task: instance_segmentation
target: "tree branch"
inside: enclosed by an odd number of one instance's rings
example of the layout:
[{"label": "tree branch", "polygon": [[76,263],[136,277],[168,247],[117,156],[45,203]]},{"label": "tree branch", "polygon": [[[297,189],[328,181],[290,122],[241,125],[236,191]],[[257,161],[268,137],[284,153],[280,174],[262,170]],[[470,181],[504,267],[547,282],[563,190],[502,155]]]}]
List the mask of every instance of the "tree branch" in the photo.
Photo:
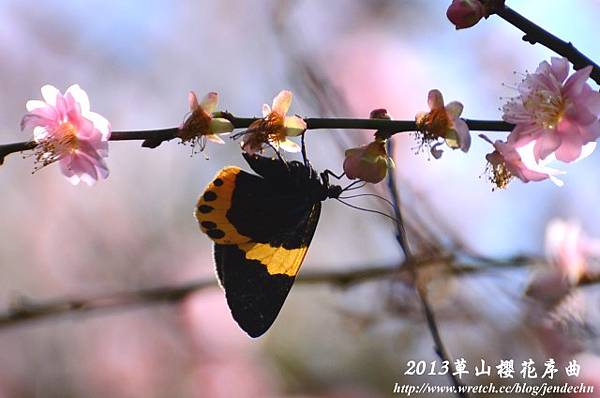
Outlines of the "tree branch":
[{"label": "tree branch", "polygon": [[[113,310],[164,303],[175,303],[181,301],[190,294],[203,289],[217,286],[214,278],[206,279],[175,286],[168,286],[149,288],[136,291],[110,293],[94,297],[82,298],[62,298],[44,302],[35,302],[26,297],[18,299],[6,312],[0,314],[0,329],[27,322],[93,312]],[[359,283],[388,277],[399,276],[409,271],[406,261],[400,268],[397,264],[389,264],[359,268],[350,271],[306,272],[297,279],[296,284],[320,284],[324,283],[343,288]],[[412,266],[420,269],[425,267],[442,266],[444,271],[451,275],[469,274],[488,271],[494,268],[502,268],[520,266],[538,262],[534,257],[522,256],[501,261],[490,259],[480,259],[477,264],[455,264],[451,256],[415,259],[412,262]]]},{"label": "tree branch", "polygon": [[[6,327],[30,321],[41,320],[47,318],[86,313],[103,310],[111,310],[162,303],[173,303],[181,301],[190,294],[203,289],[218,286],[213,277],[177,286],[168,286],[143,289],[137,291],[113,293],[87,298],[63,298],[41,303],[33,302],[26,298],[19,299],[6,313],[0,313],[0,328]],[[320,272],[306,273],[295,282],[299,284],[313,284],[328,283],[342,287],[347,287],[353,284],[385,277],[400,273],[396,265],[381,266],[364,268],[343,272]],[[449,260],[446,258],[421,260],[418,265],[432,265]]]},{"label": "tree branch", "polygon": [[[20,297],[6,312],[0,312],[0,329],[21,325],[30,322],[52,319],[56,320],[71,316],[128,309],[164,303],[169,304],[178,303],[191,294],[201,290],[218,286],[213,277],[180,285],[156,287],[124,292],[116,292],[85,298],[61,298],[43,302],[33,301],[26,297]],[[440,267],[441,275],[454,276],[469,275],[544,263],[544,259],[533,256],[517,256],[501,260],[490,258],[473,258],[477,263],[465,264],[457,264],[452,256],[437,257],[414,259],[410,262],[405,261],[401,264],[388,264],[358,268],[348,271],[332,271],[306,272],[297,279],[296,283],[301,285],[326,284],[341,288],[347,288],[355,284],[386,278],[399,277],[407,273],[412,275],[413,271],[433,267]],[[600,284],[600,274],[596,275],[585,275],[574,288]],[[426,317],[429,326],[436,324],[435,317]],[[435,340],[440,339],[439,332],[435,326]],[[428,301],[426,313],[433,314]],[[448,358],[446,353],[443,357]]]},{"label": "tree branch", "polygon": [[600,67],[589,58],[574,47],[572,43],[564,41],[545,30],[512,9],[506,6],[502,6],[494,11],[500,17],[525,33],[522,39],[532,44],[538,43],[546,47],[569,60],[573,65],[576,70],[591,65],[593,69],[590,76],[597,84],[600,84]]},{"label": "tree branch", "polygon": [[[417,131],[415,121],[397,120],[367,119],[335,118],[305,118],[308,130],[326,129],[379,130],[390,131],[394,133]],[[156,148],[163,142],[177,138],[178,127],[161,129],[125,131],[112,131],[110,141],[143,140],[142,147]],[[515,125],[501,121],[464,119],[471,130],[482,131],[511,131]],[[33,141],[22,142],[0,145],[0,166],[9,154],[33,149],[38,145]],[[258,118],[239,118],[225,112],[222,116],[230,120],[236,129],[248,128]]]}]

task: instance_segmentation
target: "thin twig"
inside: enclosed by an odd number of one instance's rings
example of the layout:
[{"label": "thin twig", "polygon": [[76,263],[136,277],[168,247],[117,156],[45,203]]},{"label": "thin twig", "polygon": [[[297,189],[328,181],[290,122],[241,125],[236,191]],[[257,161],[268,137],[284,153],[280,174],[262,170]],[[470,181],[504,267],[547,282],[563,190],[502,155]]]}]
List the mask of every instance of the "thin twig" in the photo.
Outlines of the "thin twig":
[{"label": "thin twig", "polygon": [[503,6],[495,10],[496,14],[525,33],[523,40],[533,44],[538,43],[561,55],[570,61],[575,69],[580,69],[590,65],[593,67],[590,77],[598,84],[600,84],[600,67],[589,58],[579,51],[572,43],[564,41],[550,33],[507,6]]},{"label": "thin twig", "polygon": [[[388,187],[392,201],[396,220],[396,238],[403,251],[416,288],[417,294],[421,302],[426,321],[434,342],[434,347],[435,351],[442,361],[447,361],[450,370],[448,374],[456,388],[457,395],[461,397],[469,397],[468,393],[464,391],[464,385],[455,375],[455,368],[452,359],[445,346],[441,337],[434,313],[428,299],[427,289],[418,279],[417,269],[414,265],[413,261],[413,255],[410,248],[403,222],[401,210],[401,204],[395,177],[395,173],[390,172],[388,176]],[[387,144],[388,155],[394,160],[394,147],[392,139],[388,139]]]}]

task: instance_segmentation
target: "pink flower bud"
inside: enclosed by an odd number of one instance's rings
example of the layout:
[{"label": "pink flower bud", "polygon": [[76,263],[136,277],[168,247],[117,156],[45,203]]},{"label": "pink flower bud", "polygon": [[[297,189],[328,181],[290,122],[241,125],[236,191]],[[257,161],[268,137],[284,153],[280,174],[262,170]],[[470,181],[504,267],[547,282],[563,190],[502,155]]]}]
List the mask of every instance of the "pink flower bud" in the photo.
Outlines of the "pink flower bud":
[{"label": "pink flower bud", "polygon": [[479,20],[485,16],[485,8],[479,0],[453,0],[451,5],[448,7],[446,15],[449,20],[455,25],[456,29],[461,29],[473,26],[479,22]]},{"label": "pink flower bud", "polygon": [[366,182],[377,183],[383,180],[386,176],[388,168],[393,167],[393,161],[387,155],[384,141],[376,140],[367,145],[356,148],[348,149],[345,153],[345,160],[343,166],[344,171],[349,179],[360,179]]}]

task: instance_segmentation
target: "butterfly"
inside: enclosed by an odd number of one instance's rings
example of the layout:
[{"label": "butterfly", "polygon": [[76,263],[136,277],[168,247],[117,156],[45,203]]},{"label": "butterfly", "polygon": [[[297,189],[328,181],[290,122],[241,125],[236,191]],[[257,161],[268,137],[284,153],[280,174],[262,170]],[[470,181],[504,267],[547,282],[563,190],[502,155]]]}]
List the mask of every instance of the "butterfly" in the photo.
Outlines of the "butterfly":
[{"label": "butterfly", "polygon": [[321,202],[326,199],[339,197],[342,191],[340,186],[329,184],[329,175],[335,175],[328,170],[318,174],[304,157],[304,163],[243,153],[246,162],[256,174],[252,174],[233,166],[226,167],[220,170],[198,199],[195,214],[201,229],[214,243],[214,256],[217,276],[234,319],[244,331],[252,337],[258,337],[265,333],[273,323],[278,315],[299,271],[315,232],[321,211]]}]

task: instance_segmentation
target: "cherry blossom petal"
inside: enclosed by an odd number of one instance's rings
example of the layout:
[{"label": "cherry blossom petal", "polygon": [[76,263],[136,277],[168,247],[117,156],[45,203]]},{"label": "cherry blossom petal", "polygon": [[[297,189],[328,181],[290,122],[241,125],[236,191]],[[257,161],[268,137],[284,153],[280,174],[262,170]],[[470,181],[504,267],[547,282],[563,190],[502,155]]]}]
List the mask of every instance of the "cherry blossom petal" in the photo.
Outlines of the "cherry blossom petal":
[{"label": "cherry blossom petal", "polygon": [[593,68],[589,65],[579,70],[572,75],[568,78],[564,85],[563,91],[566,96],[576,96],[581,93],[585,84],[588,79]]},{"label": "cherry blossom petal", "polygon": [[109,174],[109,170],[107,165],[103,158],[101,161],[95,163],[97,173],[101,179],[104,179],[108,178]]},{"label": "cherry blossom petal", "polygon": [[29,113],[35,109],[41,108],[54,109],[45,102],[40,100],[28,100],[26,103],[26,108]]},{"label": "cherry blossom petal", "polygon": [[90,105],[89,98],[87,94],[78,84],[74,84],[66,90],[65,95],[70,94],[75,102],[79,104],[79,107],[81,114],[87,114],[90,110]]},{"label": "cherry blossom petal", "polygon": [[598,143],[594,142],[590,142],[582,146],[581,152],[579,157],[573,161],[573,163],[577,162],[591,155],[594,151]]},{"label": "cherry blossom petal", "polygon": [[581,102],[576,102],[574,101],[565,108],[563,120],[566,118],[578,124],[583,126],[591,124],[597,120],[597,115],[591,112],[587,105]]},{"label": "cherry blossom petal", "polygon": [[580,96],[580,102],[583,102],[591,112],[597,115],[600,114],[600,93],[594,90],[588,85],[585,85]]},{"label": "cherry blossom petal", "polygon": [[218,94],[215,92],[209,92],[203,99],[201,103],[200,104],[201,107],[206,113],[211,114],[216,110],[218,103]]},{"label": "cherry blossom petal", "polygon": [[79,155],[75,155],[66,157],[60,160],[61,171],[69,180],[74,185],[78,185],[80,181],[82,181],[91,186],[95,183],[98,178],[98,174],[92,161],[88,157]]},{"label": "cherry blossom petal", "polygon": [[69,110],[67,102],[63,96],[62,95],[58,95],[56,99],[56,103],[55,108],[57,112],[58,116],[58,118],[57,122],[60,123],[66,118],[67,113]]},{"label": "cherry blossom petal", "polygon": [[269,105],[267,104],[263,104],[262,111],[262,115],[264,119],[266,117],[271,113],[271,109]]},{"label": "cherry blossom petal", "polygon": [[225,144],[225,142],[216,134],[210,134],[205,136],[208,141],[219,144]]},{"label": "cherry blossom petal", "polygon": [[345,151],[345,157],[343,165],[344,172],[349,179],[360,179],[366,182],[377,183],[383,180],[387,174],[387,170],[394,167],[393,161],[387,156],[385,142],[377,140],[366,145],[356,148],[352,148]]},{"label": "cherry blossom petal", "polygon": [[568,278],[571,284],[577,283],[584,274],[587,267],[585,255],[582,243],[583,239],[581,227],[577,222],[566,222],[562,220],[556,219],[550,222],[546,229],[546,235],[545,239],[546,253],[550,260],[557,268],[560,274]]},{"label": "cherry blossom petal", "polygon": [[94,126],[100,133],[102,137],[102,140],[106,141],[109,140],[111,133],[111,126],[108,120],[102,116],[97,113],[93,112],[87,112],[86,118],[92,122]]},{"label": "cherry blossom petal", "polygon": [[525,124],[521,125],[517,124],[511,133],[507,136],[507,142],[516,147],[520,147],[527,144],[532,141],[536,139],[543,132],[542,128],[536,125],[530,124]]},{"label": "cherry blossom petal", "polygon": [[549,175],[545,173],[542,173],[538,171],[531,170],[526,168],[522,168],[521,170],[520,168],[520,174],[519,178],[525,182],[532,181],[541,181],[549,178]]},{"label": "cherry blossom petal", "polygon": [[458,137],[459,147],[464,152],[468,152],[471,144],[471,137],[468,126],[464,120],[460,119],[456,119],[454,122],[454,127]]},{"label": "cherry blossom petal", "polygon": [[438,142],[431,147],[430,152],[435,159],[439,159],[441,158],[443,154],[443,151],[444,150],[437,148],[443,144],[440,142]]},{"label": "cherry blossom petal", "polygon": [[583,144],[579,135],[575,134],[564,134],[562,137],[561,143],[555,153],[557,159],[567,163],[572,162],[576,160],[580,157],[582,150],[582,146]]},{"label": "cherry blossom petal", "polygon": [[92,155],[99,160],[103,158],[104,157],[108,157],[108,142],[106,141],[94,140],[93,140],[84,141],[89,145],[90,150],[94,149],[92,150],[95,152],[91,152]]},{"label": "cherry blossom petal", "polygon": [[448,115],[453,117],[454,118],[458,118],[461,114],[463,110],[463,104],[457,101],[453,101],[448,104],[447,104],[445,108]]},{"label": "cherry blossom petal", "polygon": [[296,153],[301,151],[301,147],[296,143],[288,139],[279,142],[279,147],[287,152]]},{"label": "cherry blossom petal", "polygon": [[566,58],[560,57],[551,57],[551,68],[552,72],[558,81],[562,83],[567,77],[569,70],[569,62]]},{"label": "cherry blossom petal", "polygon": [[442,94],[439,90],[435,89],[434,90],[430,90],[428,94],[428,104],[431,110],[435,109],[439,109],[444,107],[444,102]]},{"label": "cherry blossom petal", "polygon": [[56,104],[57,97],[61,95],[60,91],[55,87],[51,85],[44,85],[41,89],[42,96],[44,100],[48,105],[55,106]]},{"label": "cherry blossom petal", "polygon": [[[516,148],[516,151],[521,159],[524,167],[525,168],[533,172],[541,173],[547,175],[550,180],[558,186],[562,186],[565,184],[555,176],[565,174],[567,174],[563,171],[548,167],[545,165],[555,160],[554,155],[550,155],[547,159],[540,162],[535,158],[535,148],[536,142],[533,141],[525,146]],[[534,178],[531,174],[529,176]]]},{"label": "cherry blossom petal", "polygon": [[54,119],[48,118],[33,113],[39,110],[37,109],[25,115],[24,115],[20,123],[21,130],[37,126],[49,126],[54,124]]},{"label": "cherry blossom petal", "polygon": [[556,134],[546,134],[541,136],[535,141],[534,152],[534,157],[537,163],[542,159],[544,159],[558,148],[561,144],[561,138]]},{"label": "cherry blossom petal", "polygon": [[94,166],[94,173],[86,173],[91,177],[97,177],[96,179],[102,178],[104,179],[108,177],[109,173],[108,168],[106,164],[98,152],[91,150],[91,146],[86,146],[85,151],[81,151],[76,154],[82,159],[85,159]]},{"label": "cherry blossom petal", "polygon": [[77,130],[77,137],[80,139],[87,140],[92,139],[96,136],[101,136],[100,132],[94,125],[91,121],[82,117],[77,118],[79,119],[73,120],[73,124]]},{"label": "cherry blossom petal", "polygon": [[297,136],[302,134],[307,128],[306,122],[302,118],[295,116],[285,116],[284,126],[286,130],[286,136]]},{"label": "cherry blossom petal", "polygon": [[272,111],[277,113],[283,116],[285,116],[291,104],[293,96],[292,92],[288,90],[283,90],[273,99]]},{"label": "cherry blossom petal", "polygon": [[210,122],[210,130],[215,134],[219,134],[228,133],[232,131],[233,131],[234,127],[232,123],[228,119],[222,118],[212,118]]},{"label": "cherry blossom petal", "polygon": [[190,109],[192,112],[198,108],[200,106],[199,105],[196,93],[194,91],[190,91],[188,94],[188,101]]},{"label": "cherry blossom petal", "polygon": [[453,149],[457,149],[460,148],[460,138],[457,131],[453,129],[448,131],[447,131],[444,139],[446,143],[449,147]]},{"label": "cherry blossom petal", "polygon": [[46,128],[40,126],[36,126],[35,128],[34,126],[33,133],[34,141],[39,142],[48,136],[48,132]]}]

